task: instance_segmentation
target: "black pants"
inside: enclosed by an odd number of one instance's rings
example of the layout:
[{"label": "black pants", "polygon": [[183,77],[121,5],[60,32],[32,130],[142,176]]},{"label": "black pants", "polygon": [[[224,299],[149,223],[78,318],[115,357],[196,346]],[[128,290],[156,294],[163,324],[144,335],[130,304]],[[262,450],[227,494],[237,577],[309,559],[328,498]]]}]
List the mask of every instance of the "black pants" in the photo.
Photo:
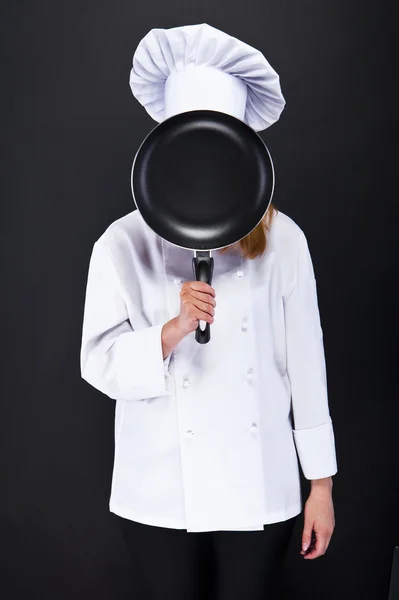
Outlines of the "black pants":
[{"label": "black pants", "polygon": [[228,531],[192,532],[143,524],[117,516],[132,560],[133,574],[138,594],[136,600],[271,600],[274,596],[275,586],[298,515],[288,520],[265,525],[262,531]]}]

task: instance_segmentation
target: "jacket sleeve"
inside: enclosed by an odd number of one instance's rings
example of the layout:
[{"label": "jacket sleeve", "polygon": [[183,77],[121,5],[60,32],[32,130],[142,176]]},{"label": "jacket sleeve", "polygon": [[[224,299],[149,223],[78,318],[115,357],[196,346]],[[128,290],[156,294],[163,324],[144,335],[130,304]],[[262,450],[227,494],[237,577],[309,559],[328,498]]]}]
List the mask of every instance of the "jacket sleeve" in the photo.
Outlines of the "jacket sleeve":
[{"label": "jacket sleeve", "polygon": [[293,435],[303,473],[306,479],[317,479],[335,475],[337,471],[334,432],[329,409],[323,337],[318,304],[316,281],[311,257],[305,235],[301,231],[298,248],[295,282],[287,295],[283,297],[286,328],[287,371],[291,386],[291,396],[294,424]]},{"label": "jacket sleeve", "polygon": [[91,385],[111,398],[132,401],[172,394],[170,387],[171,381],[169,370],[170,354],[163,360],[161,334],[163,323],[134,331],[129,320],[118,274],[105,241],[97,240],[94,245],[89,265],[84,308],[80,361],[81,377]]}]

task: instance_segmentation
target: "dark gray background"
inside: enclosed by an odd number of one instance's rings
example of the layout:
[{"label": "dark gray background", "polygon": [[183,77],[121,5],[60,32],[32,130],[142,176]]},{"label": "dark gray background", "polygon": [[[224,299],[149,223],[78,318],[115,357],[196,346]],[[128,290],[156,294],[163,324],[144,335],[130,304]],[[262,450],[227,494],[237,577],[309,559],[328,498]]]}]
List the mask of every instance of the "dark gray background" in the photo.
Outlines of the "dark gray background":
[{"label": "dark gray background", "polygon": [[[83,0],[67,1],[21,1],[1,3],[0,27],[2,50],[1,88],[2,186],[1,206],[2,358],[0,433],[1,489],[0,497],[1,597],[7,599],[134,598],[127,552],[108,505],[113,457],[114,402],[80,379],[79,360],[82,313],[89,257],[94,241],[112,221],[134,209],[130,188],[130,171],[135,152],[146,134],[156,125],[131,94],[128,81],[132,57],[139,40],[152,28],[208,22],[260,49],[279,74],[287,103],[279,121],[261,134],[272,155],[276,172],[275,205],[301,225],[308,238],[316,273],[328,371],[330,410],[334,422],[339,473],[333,478],[336,528],[326,556],[305,562],[299,554],[303,519],[299,519],[281,580],[281,598],[383,600],[387,598],[393,547],[399,543],[397,333],[397,214],[394,187],[398,103],[394,93],[397,70],[393,41],[395,21],[384,3],[341,0],[284,0],[189,3],[181,0],[148,2]],[[309,483],[303,479],[305,500]]]}]

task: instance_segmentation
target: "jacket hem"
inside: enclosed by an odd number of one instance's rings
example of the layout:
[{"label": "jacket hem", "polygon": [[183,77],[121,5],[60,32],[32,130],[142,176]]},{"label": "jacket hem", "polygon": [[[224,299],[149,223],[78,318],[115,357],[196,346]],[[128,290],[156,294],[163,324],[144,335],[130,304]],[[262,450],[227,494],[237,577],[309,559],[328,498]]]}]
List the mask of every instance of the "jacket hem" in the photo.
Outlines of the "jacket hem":
[{"label": "jacket hem", "polygon": [[132,511],[131,509],[127,509],[119,506],[113,502],[110,502],[109,506],[109,510],[116,515],[127,519],[145,524],[176,529],[186,529],[185,523],[182,523],[181,520],[177,519],[170,518],[170,519],[164,517],[145,515],[136,511]]},{"label": "jacket hem", "polygon": [[[231,523],[216,524],[198,522],[196,526],[188,528],[186,523],[179,519],[161,517],[159,516],[147,515],[121,507],[113,502],[109,502],[109,511],[119,516],[137,522],[154,526],[176,529],[184,529],[190,532],[199,532],[225,530],[231,531],[240,530],[240,527]],[[285,521],[296,516],[302,512],[302,505],[300,501],[284,510],[264,513],[264,517],[258,520],[259,525],[252,525],[253,530],[261,529],[265,525],[278,522]],[[247,525],[243,530],[251,529],[251,525]]]}]

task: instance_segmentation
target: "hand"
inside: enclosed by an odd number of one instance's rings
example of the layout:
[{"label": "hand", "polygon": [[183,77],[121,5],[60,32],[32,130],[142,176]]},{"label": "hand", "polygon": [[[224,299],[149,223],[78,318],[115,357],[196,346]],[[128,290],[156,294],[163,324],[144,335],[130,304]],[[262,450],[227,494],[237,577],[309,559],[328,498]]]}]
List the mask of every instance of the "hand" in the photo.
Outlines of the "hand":
[{"label": "hand", "polygon": [[216,304],[215,297],[215,289],[205,282],[197,281],[189,281],[183,283],[180,293],[181,302],[180,303],[180,313],[177,318],[177,323],[179,328],[185,335],[197,329],[199,320],[203,320],[211,324],[214,320],[215,308]]},{"label": "hand", "polygon": [[302,545],[305,544],[306,548],[301,550],[304,559],[313,559],[325,554],[330,542],[335,525],[334,510],[331,491],[327,490],[319,490],[311,492],[305,504],[304,513],[304,527],[302,537]]}]

